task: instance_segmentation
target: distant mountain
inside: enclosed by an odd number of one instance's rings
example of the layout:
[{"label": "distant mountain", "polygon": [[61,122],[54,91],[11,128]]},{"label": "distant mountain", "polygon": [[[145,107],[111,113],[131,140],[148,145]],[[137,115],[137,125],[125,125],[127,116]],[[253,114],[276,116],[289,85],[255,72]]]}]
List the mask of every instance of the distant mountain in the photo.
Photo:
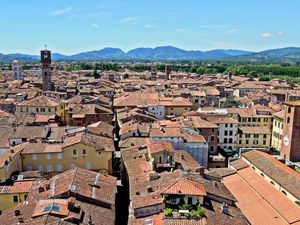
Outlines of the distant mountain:
[{"label": "distant mountain", "polygon": [[55,60],[64,60],[68,59],[69,56],[58,53],[52,53],[52,59]]},{"label": "distant mountain", "polygon": [[[218,59],[240,61],[300,61],[300,48],[293,47],[277,49],[273,49],[260,52],[254,52],[230,49],[227,50],[223,49],[219,49],[207,51],[191,51],[185,50],[171,46],[160,46],[162,47],[150,48],[138,48],[131,50],[126,53],[118,48],[104,48],[100,50],[85,52],[69,56],[58,53],[52,53],[53,60],[62,61],[75,61],[88,60],[92,61],[103,60],[197,60]],[[16,59],[26,62],[39,60],[39,55],[31,55],[18,53],[10,54],[0,54],[0,62],[4,62],[9,63]]]},{"label": "distant mountain", "polygon": [[221,49],[202,52],[204,51],[189,51],[181,49],[171,46],[161,46],[163,47],[151,48],[140,48],[134,49],[128,52],[127,55],[128,55],[132,58],[147,59],[156,60],[169,60],[192,59],[216,59],[223,58],[231,56],[242,55],[253,53],[253,52],[244,51],[238,50],[225,50]]},{"label": "distant mountain", "polygon": [[300,61],[300,48],[296,47],[286,47],[288,48],[284,48],[267,50],[261,52],[244,55],[240,55],[233,57],[229,58],[233,60],[252,61]]},{"label": "distant mountain", "polygon": [[7,54],[8,57],[9,55],[9,57],[18,59],[31,60],[38,59],[39,57],[35,55],[31,55],[18,53],[15,53],[11,54]]},{"label": "distant mountain", "polygon": [[95,51],[85,52],[74,55],[68,57],[69,60],[122,60],[130,58],[126,55],[127,54],[118,48],[105,48],[100,50]]}]

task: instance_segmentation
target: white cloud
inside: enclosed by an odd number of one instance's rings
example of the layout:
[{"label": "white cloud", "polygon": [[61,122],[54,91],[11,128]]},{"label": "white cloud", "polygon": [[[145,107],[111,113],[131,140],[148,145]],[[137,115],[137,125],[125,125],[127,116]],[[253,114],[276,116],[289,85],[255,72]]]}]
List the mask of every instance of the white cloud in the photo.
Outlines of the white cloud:
[{"label": "white cloud", "polygon": [[128,16],[130,17],[125,17],[120,19],[119,22],[122,23],[133,24],[137,24],[138,18],[139,17],[133,16]]},{"label": "white cloud", "polygon": [[100,4],[96,6],[98,7],[96,8],[100,9],[105,7],[105,5],[104,4]]},{"label": "white cloud", "polygon": [[268,37],[281,36],[283,35],[283,32],[278,32],[274,33],[268,32],[264,32],[266,33],[261,33],[260,36],[266,38]]},{"label": "white cloud", "polygon": [[202,25],[199,27],[203,29],[214,30],[224,30],[229,28],[231,26],[229,26],[222,24],[212,24],[208,25]]},{"label": "white cloud", "polygon": [[60,16],[71,11],[73,8],[72,7],[68,7],[63,9],[58,9],[51,12],[51,15],[56,16]]},{"label": "white cloud", "polygon": [[91,26],[94,28],[98,29],[99,27],[99,25],[97,24],[92,24]]},{"label": "white cloud", "polygon": [[176,28],[176,32],[186,32],[187,30],[182,28],[178,28],[177,30]]},{"label": "white cloud", "polygon": [[201,25],[200,28],[203,29],[210,30],[219,31],[229,34],[237,34],[239,31],[239,29],[230,25],[220,24],[210,24],[206,25]]},{"label": "white cloud", "polygon": [[261,37],[272,37],[274,35],[272,33],[266,32],[264,33],[263,34],[262,32]]},{"label": "white cloud", "polygon": [[143,27],[150,29],[156,28],[156,26],[155,25],[147,24]]},{"label": "white cloud", "polygon": [[283,32],[277,32],[278,37],[279,36],[283,35]]},{"label": "white cloud", "polygon": [[226,33],[231,34],[237,34],[239,31],[239,29],[235,28],[230,28],[232,29],[228,29],[226,32]]}]

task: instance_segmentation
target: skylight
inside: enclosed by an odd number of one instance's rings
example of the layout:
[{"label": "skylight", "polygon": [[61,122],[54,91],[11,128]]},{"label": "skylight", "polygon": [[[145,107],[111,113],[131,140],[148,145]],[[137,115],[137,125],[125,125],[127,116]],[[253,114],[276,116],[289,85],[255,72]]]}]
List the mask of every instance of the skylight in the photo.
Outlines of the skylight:
[{"label": "skylight", "polygon": [[43,210],[44,212],[49,211],[60,211],[61,207],[62,206],[56,205],[46,205],[48,206],[44,206]]}]

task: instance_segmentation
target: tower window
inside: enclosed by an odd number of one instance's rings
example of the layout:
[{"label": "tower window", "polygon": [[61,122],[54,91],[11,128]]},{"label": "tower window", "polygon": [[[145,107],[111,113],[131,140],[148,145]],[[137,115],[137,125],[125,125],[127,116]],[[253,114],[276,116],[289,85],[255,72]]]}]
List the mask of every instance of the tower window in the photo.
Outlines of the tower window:
[{"label": "tower window", "polygon": [[287,118],[287,123],[290,123],[290,117]]},{"label": "tower window", "polygon": [[291,113],[291,107],[288,107],[288,113]]}]

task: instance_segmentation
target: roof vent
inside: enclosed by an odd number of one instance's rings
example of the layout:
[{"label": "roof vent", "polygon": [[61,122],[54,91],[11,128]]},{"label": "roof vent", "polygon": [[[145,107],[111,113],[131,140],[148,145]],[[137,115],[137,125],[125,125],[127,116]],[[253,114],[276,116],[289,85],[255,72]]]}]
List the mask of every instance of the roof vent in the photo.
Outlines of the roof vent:
[{"label": "roof vent", "polygon": [[222,212],[225,214],[229,214],[229,209],[227,203],[223,203],[222,208]]},{"label": "roof vent", "polygon": [[44,187],[40,186],[38,189],[39,193],[44,192]]},{"label": "roof vent", "polygon": [[50,184],[46,184],[45,186],[46,190],[50,190]]},{"label": "roof vent", "polygon": [[20,210],[16,210],[14,211],[15,215],[16,216],[22,215],[21,214]]},{"label": "roof vent", "polygon": [[213,186],[216,188],[218,188],[218,183],[215,181],[213,181]]},{"label": "roof vent", "polygon": [[147,189],[148,193],[149,193],[153,192],[153,188],[150,186],[148,186]]}]

